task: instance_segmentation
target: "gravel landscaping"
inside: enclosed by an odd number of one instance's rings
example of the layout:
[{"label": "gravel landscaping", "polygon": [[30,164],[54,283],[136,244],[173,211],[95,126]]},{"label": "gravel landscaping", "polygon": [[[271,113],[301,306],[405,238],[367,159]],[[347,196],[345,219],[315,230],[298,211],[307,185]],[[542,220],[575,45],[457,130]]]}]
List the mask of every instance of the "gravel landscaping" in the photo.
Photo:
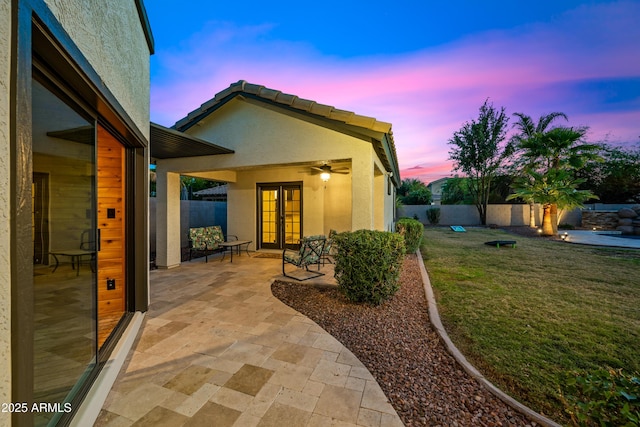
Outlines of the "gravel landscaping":
[{"label": "gravel landscaping", "polygon": [[336,287],[329,286],[319,287],[303,283],[273,282],[272,293],[283,302],[315,321],[355,354],[372,373],[406,426],[533,426],[537,425],[498,399],[464,371],[447,351],[430,323],[417,257],[413,254],[405,258],[401,278],[401,288],[392,299],[377,307],[349,302]]}]

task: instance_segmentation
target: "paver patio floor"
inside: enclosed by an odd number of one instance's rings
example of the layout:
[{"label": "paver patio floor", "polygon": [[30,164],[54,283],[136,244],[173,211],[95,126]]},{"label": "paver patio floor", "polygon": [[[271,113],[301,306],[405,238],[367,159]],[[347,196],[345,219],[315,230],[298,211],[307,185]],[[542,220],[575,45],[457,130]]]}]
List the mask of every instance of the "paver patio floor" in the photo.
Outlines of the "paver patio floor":
[{"label": "paver patio floor", "polygon": [[[138,338],[104,405],[96,424],[100,426],[350,426],[402,426],[400,419],[369,372],[351,352],[315,323],[273,297],[270,288],[271,280],[280,276],[281,260],[242,256],[220,262],[218,258],[193,260],[171,270],[150,271],[151,304]],[[326,265],[321,281],[333,281],[330,267]]]}]

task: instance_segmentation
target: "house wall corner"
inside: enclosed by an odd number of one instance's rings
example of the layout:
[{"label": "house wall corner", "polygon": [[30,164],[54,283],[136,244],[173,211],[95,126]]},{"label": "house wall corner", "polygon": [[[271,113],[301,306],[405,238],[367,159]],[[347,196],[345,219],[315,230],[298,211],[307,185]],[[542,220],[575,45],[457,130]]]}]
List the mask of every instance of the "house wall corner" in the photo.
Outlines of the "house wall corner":
[{"label": "house wall corner", "polygon": [[[10,227],[11,193],[7,190],[11,188],[10,183],[11,160],[10,151],[10,117],[11,43],[11,2],[0,2],[0,189],[3,189],[0,193],[0,402],[11,402],[11,276]],[[0,418],[0,426],[11,425],[11,420],[9,414],[4,413]]]}]

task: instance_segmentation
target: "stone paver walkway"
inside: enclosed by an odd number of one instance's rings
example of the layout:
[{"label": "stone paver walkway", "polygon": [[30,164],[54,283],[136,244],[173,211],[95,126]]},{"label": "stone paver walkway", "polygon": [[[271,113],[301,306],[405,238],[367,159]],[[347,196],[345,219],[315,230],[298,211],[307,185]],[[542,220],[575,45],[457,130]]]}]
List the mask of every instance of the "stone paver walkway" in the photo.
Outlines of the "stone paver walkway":
[{"label": "stone paver walkway", "polygon": [[401,421],[370,373],[352,353],[315,323],[273,297],[270,290],[271,279],[280,272],[281,260],[243,256],[234,258],[233,264],[215,258],[206,263],[201,259],[184,263],[178,269],[150,271],[152,303],[137,341],[105,403],[96,424],[100,426],[347,426],[403,426]]}]

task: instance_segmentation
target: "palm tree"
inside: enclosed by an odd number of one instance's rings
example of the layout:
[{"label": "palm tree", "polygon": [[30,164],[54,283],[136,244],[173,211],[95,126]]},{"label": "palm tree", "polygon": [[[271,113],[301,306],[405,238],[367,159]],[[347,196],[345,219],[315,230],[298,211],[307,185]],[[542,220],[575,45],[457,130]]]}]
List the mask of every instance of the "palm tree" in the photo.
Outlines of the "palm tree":
[{"label": "palm tree", "polygon": [[589,190],[577,190],[578,186],[585,180],[574,178],[570,171],[561,169],[550,169],[544,174],[534,171],[530,171],[529,177],[520,177],[515,184],[515,193],[508,196],[506,200],[511,200],[517,198],[521,198],[525,200],[534,200],[542,204],[543,208],[542,235],[549,236],[557,234],[557,220],[553,215],[555,207],[557,214],[557,208],[566,209],[571,209],[577,207],[582,207],[585,201],[594,198],[598,198]]},{"label": "palm tree", "polygon": [[[547,130],[548,126],[558,117],[567,118],[565,114],[555,112],[541,117],[536,127],[530,117],[520,113],[516,113],[519,119],[515,126],[521,131],[514,138],[522,159],[521,164],[523,173],[532,176],[533,171],[544,176],[551,171],[571,171],[583,167],[587,161],[600,159],[597,153],[600,148],[598,144],[590,144],[582,142],[588,128],[558,127]],[[558,215],[558,203],[552,201],[549,205],[550,218],[554,232],[557,233]],[[554,178],[550,174],[549,178]]]},{"label": "palm tree", "polygon": [[[541,116],[537,123],[529,116],[522,113],[513,113],[519,120],[514,123],[513,127],[517,128],[519,132],[511,139],[517,151],[524,154],[522,157],[525,163],[520,162],[519,167],[522,176],[526,176],[528,170],[535,169],[535,165],[531,164],[531,158],[525,154],[532,148],[543,145],[541,141],[551,123],[558,118],[563,118],[568,121],[566,114],[559,112],[554,112]],[[529,204],[530,212],[529,227],[536,228],[535,215],[535,201],[532,197],[526,198],[522,197],[525,203]]]}]

